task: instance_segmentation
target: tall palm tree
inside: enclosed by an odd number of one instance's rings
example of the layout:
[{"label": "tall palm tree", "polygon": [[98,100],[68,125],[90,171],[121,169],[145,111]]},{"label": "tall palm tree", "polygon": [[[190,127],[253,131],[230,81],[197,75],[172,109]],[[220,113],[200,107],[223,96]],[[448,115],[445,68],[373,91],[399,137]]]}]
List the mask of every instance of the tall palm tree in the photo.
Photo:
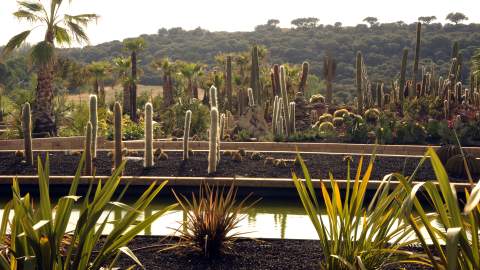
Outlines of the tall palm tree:
[{"label": "tall palm tree", "polygon": [[181,62],[179,66],[179,70],[182,76],[186,79],[188,83],[187,88],[187,96],[199,99],[198,90],[198,89],[194,84],[195,81],[198,75],[201,71],[202,69],[202,65],[195,63]]},{"label": "tall palm tree", "polygon": [[20,20],[25,20],[36,25],[32,28],[22,32],[12,37],[3,50],[2,55],[6,56],[24,43],[33,30],[40,28],[38,27],[46,28],[44,39],[33,46],[30,54],[32,61],[36,68],[37,76],[37,85],[34,105],[33,110],[34,133],[43,134],[56,135],[56,127],[53,112],[53,77],[54,75],[53,64],[55,60],[55,46],[69,45],[73,42],[81,43],[88,43],[89,39],[85,31],[85,29],[89,23],[98,19],[98,15],[94,14],[86,14],[74,15],[64,14],[60,12],[63,0],[51,0],[50,5],[45,7],[40,1],[17,1],[19,8],[13,15]]},{"label": "tall palm tree", "polygon": [[163,58],[158,60],[154,60],[151,65],[157,70],[161,71],[163,78],[163,91],[164,107],[167,108],[172,105],[173,105],[174,101],[173,84],[172,79],[172,75],[174,75],[178,68],[178,66],[167,58]]},{"label": "tall palm tree", "polygon": [[93,62],[87,66],[87,69],[89,73],[93,80],[93,93],[99,97],[99,103],[101,104],[105,104],[105,94],[104,81],[106,78],[111,69],[111,66],[109,62],[105,61],[95,61]]},{"label": "tall palm tree", "polygon": [[123,88],[123,106],[125,110],[130,111],[130,95],[131,85],[133,82],[130,72],[131,68],[131,62],[130,58],[124,57],[118,57],[113,59],[113,65],[114,81],[113,86],[118,82],[120,82]]},{"label": "tall palm tree", "polygon": [[124,47],[130,54],[131,60],[130,58],[131,64],[131,73],[132,83],[130,86],[130,116],[133,121],[137,121],[136,109],[137,83],[136,84],[137,78],[137,53],[145,48],[145,40],[142,38],[137,38],[133,39],[128,39],[124,40]]}]

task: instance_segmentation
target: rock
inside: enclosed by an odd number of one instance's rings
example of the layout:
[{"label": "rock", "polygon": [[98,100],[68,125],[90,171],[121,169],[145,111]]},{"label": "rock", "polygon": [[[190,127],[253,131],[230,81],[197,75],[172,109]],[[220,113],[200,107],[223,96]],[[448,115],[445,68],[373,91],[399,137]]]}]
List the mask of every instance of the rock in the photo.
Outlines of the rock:
[{"label": "rock", "polygon": [[270,133],[269,127],[267,121],[265,120],[263,108],[256,106],[254,107],[249,107],[244,115],[240,117],[236,124],[239,128],[244,129],[250,132],[253,137],[260,138],[266,136]]}]

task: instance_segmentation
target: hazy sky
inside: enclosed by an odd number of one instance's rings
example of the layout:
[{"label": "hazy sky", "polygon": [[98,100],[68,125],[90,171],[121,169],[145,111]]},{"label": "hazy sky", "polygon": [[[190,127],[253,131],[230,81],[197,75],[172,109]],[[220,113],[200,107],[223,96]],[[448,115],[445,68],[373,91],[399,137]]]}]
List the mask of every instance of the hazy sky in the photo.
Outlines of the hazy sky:
[{"label": "hazy sky", "polygon": [[[93,44],[114,40],[121,40],[127,37],[156,33],[159,28],[181,27],[185,29],[193,29],[199,26],[209,30],[238,31],[252,31],[256,25],[263,24],[270,18],[279,19],[282,27],[290,27],[290,20],[300,17],[318,17],[321,24],[332,24],[340,20],[344,25],[355,25],[361,22],[367,16],[376,16],[380,22],[393,22],[401,20],[409,23],[417,20],[418,16],[426,16],[435,15],[442,23],[447,14],[452,11],[465,13],[469,18],[469,22],[480,22],[480,0],[403,0],[399,1],[383,0],[336,0],[332,1],[320,0],[296,0],[292,1],[276,0],[241,0],[237,1],[219,0],[175,0],[171,1],[159,0],[73,0],[69,7],[68,0],[64,4],[69,10],[69,14],[94,12],[102,16],[97,25],[93,24],[87,30]],[[0,0],[0,44],[5,44],[11,36],[31,26],[25,22],[19,23],[11,14],[17,9],[16,0]],[[42,37],[41,29],[37,29],[37,34],[30,39],[31,43]],[[40,0],[44,3],[49,3],[49,0]]]}]

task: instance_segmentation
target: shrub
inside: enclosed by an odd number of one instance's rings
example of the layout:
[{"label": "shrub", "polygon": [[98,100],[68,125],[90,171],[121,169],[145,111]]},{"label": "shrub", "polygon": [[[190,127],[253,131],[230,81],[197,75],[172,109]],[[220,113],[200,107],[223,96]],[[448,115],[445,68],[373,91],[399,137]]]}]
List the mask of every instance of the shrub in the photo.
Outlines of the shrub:
[{"label": "shrub", "polygon": [[[105,183],[99,184],[94,188],[91,182],[85,197],[79,197],[77,193],[84,161],[84,156],[81,160],[67,196],[60,198],[56,206],[52,206],[49,191],[49,163],[47,155],[45,166],[38,160],[39,193],[40,197],[38,204],[34,204],[30,194],[22,195],[18,182],[14,178],[12,188],[13,199],[5,206],[0,229],[0,244],[6,245],[6,252],[0,251],[0,263],[1,269],[24,269],[50,270],[69,270],[104,269],[105,265],[113,268],[120,254],[128,255],[136,264],[141,265],[138,259],[126,245],[139,233],[150,225],[167,211],[173,209],[176,205],[170,206],[140,221],[141,213],[147,208],[166,183],[159,185],[152,183],[143,194],[133,205],[129,206],[120,202],[127,186],[123,190],[117,198],[113,198],[121,180],[120,176],[125,164],[121,165]],[[72,232],[66,230],[73,212],[74,203],[78,205],[80,210],[78,222]],[[112,221],[109,217],[117,208],[126,213],[121,219]],[[101,245],[99,241],[105,228],[110,224],[114,225],[112,231],[104,237]],[[7,238],[7,231],[11,232]]]},{"label": "shrub", "polygon": [[417,122],[407,121],[402,121],[397,128],[397,141],[402,144],[420,144],[424,143],[427,137],[427,134],[425,129],[421,124]]},{"label": "shrub", "polygon": [[202,183],[198,197],[193,194],[190,200],[185,195],[177,195],[174,190],[173,193],[182,209],[187,214],[187,218],[183,221],[182,228],[176,231],[180,236],[180,242],[171,248],[190,248],[202,252],[205,257],[216,257],[231,249],[232,245],[242,233],[234,232],[238,227],[239,223],[246,217],[241,213],[249,209],[256,201],[247,205],[250,195],[246,196],[242,201],[237,202],[236,198],[237,190],[232,184],[226,193],[223,188],[216,187],[212,187],[205,183]]},{"label": "shrub", "polygon": [[[373,158],[369,163],[363,176],[361,178],[363,159],[360,159],[355,179],[351,181],[349,172],[347,178],[346,194],[342,196],[339,185],[331,176],[329,182],[331,194],[327,188],[328,183],[320,180],[320,189],[322,196],[319,200],[314,185],[303,160],[298,156],[305,181],[298,178],[294,171],[293,176],[293,181],[305,210],[317,232],[324,258],[320,263],[320,269],[380,269],[393,264],[401,263],[404,259],[408,259],[411,254],[400,249],[411,243],[407,238],[411,231],[410,227],[401,221],[401,203],[406,196],[399,184],[390,192],[390,176],[385,177],[369,205],[365,207],[366,188],[369,182],[371,173],[373,169]],[[350,173],[350,163],[347,159],[347,169]],[[324,221],[325,214],[328,221]]]},{"label": "shrub", "polygon": [[166,134],[170,134],[176,129],[181,130],[183,135],[184,121],[186,111],[190,110],[192,111],[191,124],[191,134],[200,136],[204,136],[209,126],[210,118],[210,112],[209,108],[201,103],[201,101],[195,99],[191,99],[193,100],[183,103],[177,103],[171,107],[161,115],[161,120],[163,123],[163,129]]}]

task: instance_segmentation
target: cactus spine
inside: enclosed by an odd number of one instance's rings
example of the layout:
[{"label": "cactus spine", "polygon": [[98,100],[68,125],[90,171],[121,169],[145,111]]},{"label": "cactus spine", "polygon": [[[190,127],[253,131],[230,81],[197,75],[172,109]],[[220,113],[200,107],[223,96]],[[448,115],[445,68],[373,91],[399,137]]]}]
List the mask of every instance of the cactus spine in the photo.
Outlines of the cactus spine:
[{"label": "cactus spine", "polygon": [[114,158],[114,166],[115,168],[119,168],[122,163],[123,159],[122,152],[122,108],[119,102],[116,102],[114,106],[114,143],[115,147]]},{"label": "cactus spine", "polygon": [[415,54],[413,70],[413,87],[411,92],[410,90],[409,97],[411,98],[413,97],[415,93],[412,92],[416,89],[417,82],[418,70],[419,63],[421,39],[421,23],[419,22],[417,23],[416,32],[416,41]]},{"label": "cactus spine", "polygon": [[248,91],[248,103],[249,107],[254,107],[255,105],[255,101],[254,94],[252,88],[248,88],[247,93]]},{"label": "cactus spine", "polygon": [[153,107],[152,105],[149,101],[145,106],[145,140],[144,161],[144,167],[147,168],[153,167],[154,163],[153,154]]},{"label": "cactus spine", "polygon": [[188,160],[189,158],[189,135],[190,131],[191,119],[192,112],[189,110],[188,110],[185,115],[184,131],[183,144],[183,160]]},{"label": "cactus spine", "polygon": [[[289,104],[288,99],[288,95],[286,83],[286,71],[284,66],[280,66],[280,85],[282,98],[282,103],[283,110],[279,112],[283,115],[283,117],[284,121],[288,123],[290,122],[288,112]],[[285,125],[285,135],[288,137],[290,134],[289,130],[288,125]]]},{"label": "cactus spine", "polygon": [[363,98],[362,77],[362,64],[363,66],[362,54],[361,52],[357,52],[356,59],[356,76],[357,96],[357,113],[363,115],[364,104],[363,103]]},{"label": "cactus spine", "polygon": [[32,139],[32,129],[31,112],[31,108],[29,103],[28,102],[24,104],[22,111],[22,122],[24,141],[24,152],[25,160],[28,165],[34,165],[33,160]]},{"label": "cactus spine", "polygon": [[226,98],[227,100],[225,108],[228,110],[231,110],[232,108],[232,91],[233,87],[232,70],[232,58],[231,56],[227,56],[226,61],[226,71],[225,78],[226,88],[225,86],[226,94]]},{"label": "cactus spine", "polygon": [[303,62],[302,67],[302,73],[300,82],[299,87],[299,92],[304,93],[306,89],[307,82],[309,70],[309,63],[307,62]]},{"label": "cactus spine", "polygon": [[98,123],[98,114],[97,110],[98,106],[97,97],[96,95],[90,95],[90,102],[89,106],[90,122],[92,126],[92,145],[91,143],[92,149],[91,149],[94,159],[97,155],[96,153],[97,151],[97,143]]},{"label": "cactus spine", "polygon": [[89,176],[93,175],[93,150],[92,152],[93,146],[93,126],[91,122],[89,121],[86,126],[85,143],[85,174]]},{"label": "cactus spine", "polygon": [[216,172],[218,161],[218,154],[219,150],[218,141],[219,133],[219,129],[218,125],[219,121],[218,109],[216,107],[212,107],[211,111],[210,112],[211,116],[211,120],[209,136],[209,144],[208,167],[208,173],[211,174]]},{"label": "cactus spine", "polygon": [[210,104],[211,108],[216,107],[218,108],[218,94],[217,89],[213,84],[209,90],[210,100]]},{"label": "cactus spine", "polygon": [[252,64],[251,68],[250,87],[253,91],[253,94],[254,98],[258,103],[260,106],[262,103],[261,87],[260,80],[260,70],[259,63],[258,46],[253,46],[252,50],[251,59],[251,64]]},{"label": "cactus spine", "polygon": [[407,48],[404,48],[403,53],[401,67],[400,79],[399,98],[400,105],[402,105],[404,100],[404,95],[405,95],[404,91],[406,82],[406,72],[408,56],[408,52],[409,52]]}]

